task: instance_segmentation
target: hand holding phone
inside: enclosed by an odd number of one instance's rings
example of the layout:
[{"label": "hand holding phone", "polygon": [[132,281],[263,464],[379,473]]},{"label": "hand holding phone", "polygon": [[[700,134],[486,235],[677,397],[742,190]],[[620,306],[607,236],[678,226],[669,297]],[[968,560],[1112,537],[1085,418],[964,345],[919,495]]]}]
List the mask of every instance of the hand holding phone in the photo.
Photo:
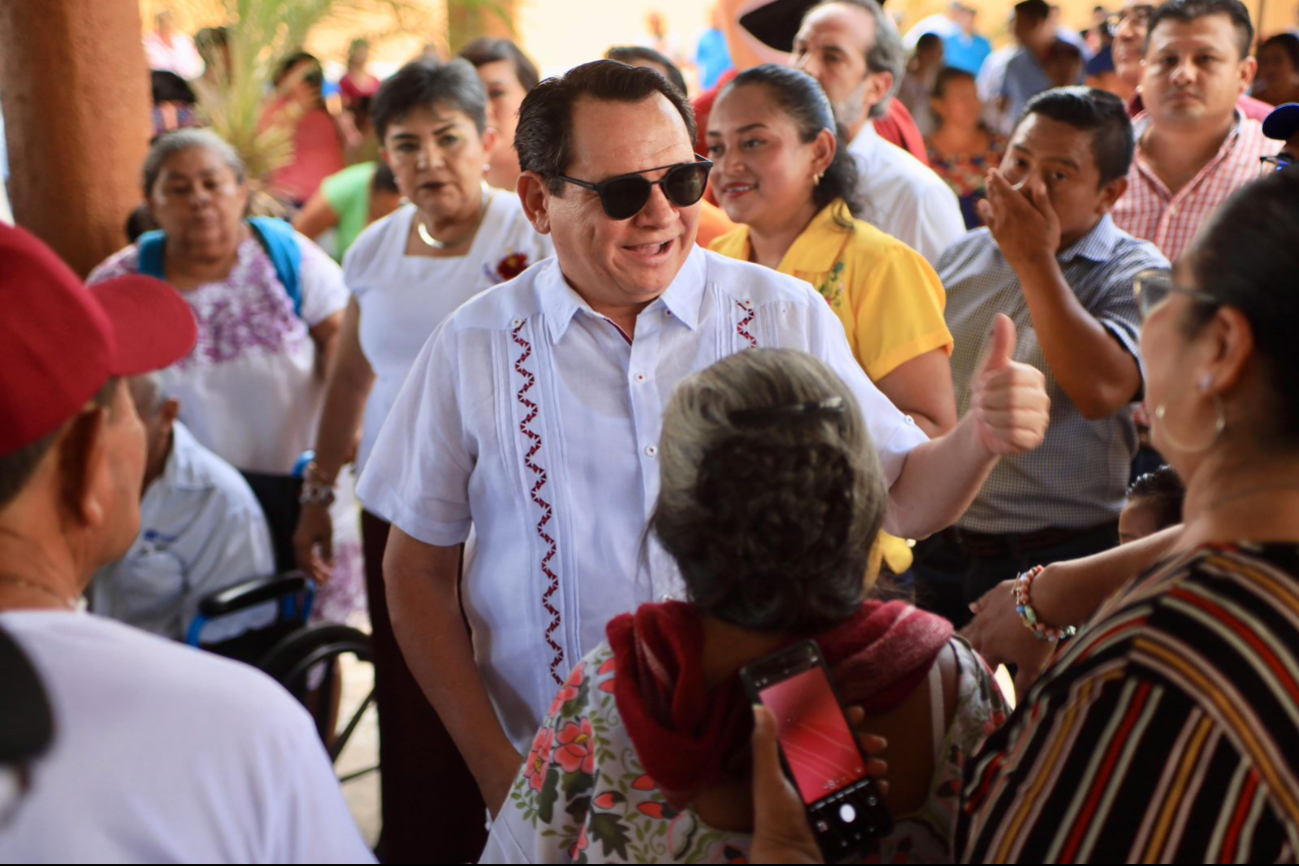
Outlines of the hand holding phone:
[{"label": "hand holding phone", "polygon": [[836,862],[870,852],[875,839],[890,832],[893,822],[884,804],[878,784],[868,771],[868,764],[836,692],[816,642],[807,641],[745,667],[739,672],[751,699],[771,711],[776,720],[782,762],[798,790],[816,842],[827,862]]}]

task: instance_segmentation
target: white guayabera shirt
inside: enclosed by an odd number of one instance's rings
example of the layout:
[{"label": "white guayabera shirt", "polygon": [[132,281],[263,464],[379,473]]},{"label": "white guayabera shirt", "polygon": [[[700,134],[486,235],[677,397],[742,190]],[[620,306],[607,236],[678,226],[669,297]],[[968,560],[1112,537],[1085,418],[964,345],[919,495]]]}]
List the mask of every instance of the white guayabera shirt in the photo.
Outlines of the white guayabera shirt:
[{"label": "white guayabera shirt", "polygon": [[695,249],[670,287],[638,316],[633,340],[591,308],[569,287],[555,258],[471,299],[448,319],[424,347],[380,434],[358,489],[368,508],[426,544],[452,547],[477,534],[466,560],[462,597],[473,632],[477,661],[508,737],[524,752],[566,672],[602,640],[611,617],[679,590],[678,573],[656,544],[642,557],[643,537],[659,488],[658,446],[664,409],[677,382],[731,354],[755,346],[804,350],[822,359],[848,383],[860,404],[889,485],[900,475],[907,454],[927,437],[877,390],[853,358],[841,324],[821,296],[806,283],[765,268]]}]

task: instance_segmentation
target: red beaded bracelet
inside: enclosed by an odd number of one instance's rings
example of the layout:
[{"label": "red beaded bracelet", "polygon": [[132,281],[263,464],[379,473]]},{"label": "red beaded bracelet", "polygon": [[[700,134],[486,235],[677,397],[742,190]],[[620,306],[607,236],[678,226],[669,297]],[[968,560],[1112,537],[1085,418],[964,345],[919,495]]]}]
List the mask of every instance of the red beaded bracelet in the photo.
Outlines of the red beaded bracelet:
[{"label": "red beaded bracelet", "polygon": [[1075,635],[1077,630],[1073,625],[1060,628],[1050,626],[1041,621],[1030,600],[1032,582],[1045,570],[1043,566],[1039,565],[1017,576],[1012,585],[1012,593],[1016,606],[1016,611],[1024,625],[1032,632],[1037,639],[1054,643]]}]

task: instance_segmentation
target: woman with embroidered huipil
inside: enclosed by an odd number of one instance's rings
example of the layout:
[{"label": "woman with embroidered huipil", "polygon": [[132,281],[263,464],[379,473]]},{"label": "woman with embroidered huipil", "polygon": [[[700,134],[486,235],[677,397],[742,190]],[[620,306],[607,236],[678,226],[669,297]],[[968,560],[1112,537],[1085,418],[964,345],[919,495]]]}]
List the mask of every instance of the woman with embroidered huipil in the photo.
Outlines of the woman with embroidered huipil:
[{"label": "woman with embroidered huipil", "polygon": [[[162,373],[164,389],[182,403],[180,419],[200,443],[243,472],[261,501],[272,529],[278,567],[292,568],[292,535],[298,483],[291,477],[301,454],[311,446],[324,395],[325,377],[347,300],[340,269],[321,249],[280,220],[247,217],[249,193],[244,166],[234,149],[211,131],[191,129],[172,133],[155,141],[144,165],[144,189],[149,209],[161,228],[111,256],[89,276],[92,283],[134,272],[165,279],[177,289],[196,315],[199,331],[197,347],[183,360]],[[337,557],[318,598],[317,615],[340,621],[362,606],[359,532],[353,520],[339,519],[334,543]],[[340,519],[356,512],[349,478],[332,504]]]},{"label": "woman with embroidered huipil", "polygon": [[[412,62],[383,84],[372,102],[372,119],[400,191],[409,202],[362,233],[344,259],[344,278],[352,295],[343,321],[338,357],[332,369],[307,483],[322,501],[305,503],[295,540],[299,565],[313,575],[329,568],[332,527],[325,501],[341,469],[348,463],[359,431],[358,472],[370,457],[380,429],[420,349],[445,318],[466,300],[552,254],[551,243],[531,227],[516,195],[489,187],[482,178],[496,134],[486,123],[487,94],[473,67],[463,59],[439,66]],[[362,517],[371,623],[375,639],[376,680],[382,750],[386,854],[401,859],[428,859],[430,848],[409,847],[430,836],[421,791],[448,783],[446,767],[427,759],[441,725],[411,676],[392,635],[384,592],[382,561],[389,525],[367,510]]]},{"label": "woman with embroidered huipil", "polygon": [[[844,326],[853,355],[880,391],[930,435],[940,435],[955,425],[957,419],[949,359],[954,341],[944,321],[945,292],[934,269],[916,250],[857,218],[857,163],[840,147],[831,105],[817,81],[802,71],[768,64],[741,73],[721,94],[709,119],[708,152],[715,165],[712,184],[725,211],[742,227],[712,242],[711,249],[730,257],[754,262],[804,280],[816,287]],[[904,541],[884,535],[880,546],[890,570],[899,575],[911,566],[910,549]]]}]

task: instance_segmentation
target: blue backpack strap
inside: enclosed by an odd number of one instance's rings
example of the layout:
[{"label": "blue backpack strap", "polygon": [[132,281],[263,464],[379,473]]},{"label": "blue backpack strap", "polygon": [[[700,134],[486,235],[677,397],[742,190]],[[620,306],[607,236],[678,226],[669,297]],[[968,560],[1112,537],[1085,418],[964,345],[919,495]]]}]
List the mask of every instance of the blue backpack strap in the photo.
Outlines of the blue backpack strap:
[{"label": "blue backpack strap", "polygon": [[138,273],[142,275],[165,280],[165,267],[164,256],[166,235],[161,229],[142,233],[136,242],[138,257]]},{"label": "blue backpack strap", "polygon": [[271,260],[279,279],[293,303],[295,315],[301,318],[302,310],[301,268],[302,264],[302,252],[296,239],[296,234],[290,224],[280,219],[269,217],[251,217],[249,222]]}]

